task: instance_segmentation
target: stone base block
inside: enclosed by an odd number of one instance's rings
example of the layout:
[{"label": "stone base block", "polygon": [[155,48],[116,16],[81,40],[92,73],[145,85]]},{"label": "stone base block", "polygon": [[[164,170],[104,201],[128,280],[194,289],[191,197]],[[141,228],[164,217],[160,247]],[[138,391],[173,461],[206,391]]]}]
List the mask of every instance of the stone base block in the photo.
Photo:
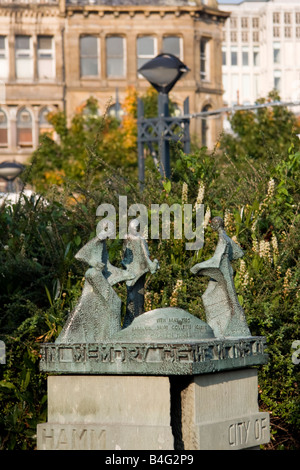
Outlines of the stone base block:
[{"label": "stone base block", "polygon": [[258,390],[257,371],[253,369],[242,369],[242,370],[212,374],[194,376],[193,380],[181,392],[182,434],[185,449],[192,450],[220,450],[241,449],[259,446],[268,442],[270,438],[269,425],[269,413],[259,412],[258,405]]},{"label": "stone base block", "polygon": [[170,385],[168,377],[134,376],[49,376],[48,381],[48,423],[38,425],[37,436],[37,448],[41,450],[76,450],[81,449],[112,450],[116,449],[129,450],[169,450],[174,448],[174,441],[170,421]]},{"label": "stone base block", "polygon": [[48,423],[38,425],[37,434],[37,449],[42,450],[171,450],[223,450],[253,448],[270,441],[268,413],[260,413],[258,407],[258,386],[256,369],[248,369],[197,375],[191,377],[181,376],[90,376],[48,376]]}]

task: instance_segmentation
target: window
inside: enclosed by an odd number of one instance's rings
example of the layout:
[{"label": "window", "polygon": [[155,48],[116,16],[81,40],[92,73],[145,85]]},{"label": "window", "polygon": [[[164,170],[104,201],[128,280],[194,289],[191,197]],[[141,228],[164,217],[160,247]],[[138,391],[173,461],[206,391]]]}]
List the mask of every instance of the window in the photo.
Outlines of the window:
[{"label": "window", "polygon": [[259,49],[257,46],[253,48],[253,65],[255,66],[259,66]]},{"label": "window", "polygon": [[273,15],[273,23],[275,24],[279,24],[280,22],[280,13],[278,12],[274,12]]},{"label": "window", "polygon": [[231,74],[231,95],[233,100],[232,103],[234,105],[238,103],[239,103],[239,77],[237,74],[233,74],[232,76]]},{"label": "window", "polygon": [[94,36],[84,36],[80,38],[80,77],[91,77],[99,75],[99,67],[98,44],[98,38]]},{"label": "window", "polygon": [[182,49],[181,44],[182,42],[180,37],[174,36],[168,36],[163,38],[163,52],[171,53],[180,59],[182,58]]},{"label": "window", "polygon": [[253,17],[252,20],[252,24],[253,28],[259,28],[259,18],[257,17]]},{"label": "window", "polygon": [[241,35],[242,37],[242,42],[247,42],[248,44],[248,32],[246,31],[242,31]]},{"label": "window", "polygon": [[296,12],[295,16],[295,20],[296,24],[300,24],[300,12]]},{"label": "window", "polygon": [[300,26],[296,27],[296,38],[300,38],[300,27],[298,27]]},{"label": "window", "polygon": [[241,20],[241,27],[244,28],[248,28],[248,18],[246,17],[242,17]]},{"label": "window", "polygon": [[284,15],[284,23],[287,24],[291,24],[291,13],[287,12],[285,12]]},{"label": "window", "polygon": [[281,71],[277,70],[275,70],[274,73],[274,88],[279,91],[280,91],[281,87]]},{"label": "window", "polygon": [[7,147],[8,145],[8,125],[6,113],[0,108],[0,147]]},{"label": "window", "polygon": [[254,89],[254,96],[256,100],[259,96],[259,75],[254,75],[254,81],[253,85]]},{"label": "window", "polygon": [[33,63],[32,42],[30,36],[16,36],[15,41],[15,49],[16,71],[16,78],[27,79],[33,78]]},{"label": "window", "polygon": [[54,42],[52,36],[38,36],[37,43],[37,67],[38,77],[41,79],[48,79],[55,78],[55,72],[54,49]]},{"label": "window", "polygon": [[121,78],[125,76],[125,68],[124,45],[124,38],[120,36],[112,36],[106,38],[106,69],[107,77]]},{"label": "window", "polygon": [[233,66],[237,66],[238,64],[238,57],[237,48],[233,48],[232,46],[231,51],[231,65]]},{"label": "window", "polygon": [[291,36],[291,27],[285,27],[284,29],[284,33],[286,38],[290,38]]},{"label": "window", "polygon": [[124,111],[122,108],[120,103],[118,102],[116,102],[116,103],[110,106],[107,112],[108,115],[119,120],[124,116]]},{"label": "window", "polygon": [[244,47],[243,46],[242,53],[242,65],[244,66],[248,66],[249,64],[249,52],[248,48]]},{"label": "window", "polygon": [[200,41],[200,76],[201,80],[209,80],[209,39],[203,37]]},{"label": "window", "polygon": [[278,26],[274,27],[273,28],[273,37],[280,37],[280,27],[276,27]]},{"label": "window", "polygon": [[17,145],[21,147],[32,147],[32,118],[30,113],[25,107],[18,112],[17,117]]},{"label": "window", "polygon": [[253,42],[259,42],[259,31],[254,31],[253,34]]},{"label": "window", "polygon": [[231,17],[230,20],[230,26],[232,29],[237,28],[237,18],[235,17]]},{"label": "window", "polygon": [[222,47],[222,65],[226,65],[227,61],[227,51],[225,47]]},{"label": "window", "polygon": [[139,37],[137,40],[137,65],[138,69],[144,65],[147,62],[156,56],[156,40],[154,37],[150,36],[142,36],[144,37]]},{"label": "window", "polygon": [[228,76],[224,74],[222,74],[222,81],[224,93],[223,94],[223,101],[226,103],[228,103]]},{"label": "window", "polygon": [[182,110],[178,104],[177,103],[173,103],[173,109],[171,115],[175,117],[178,117],[182,115],[183,114]]},{"label": "window", "polygon": [[231,42],[237,42],[237,32],[235,31],[231,31],[230,34],[230,38]]},{"label": "window", "polygon": [[248,75],[242,75],[242,92],[243,102],[244,102],[250,98],[250,75],[246,74]]},{"label": "window", "polygon": [[281,56],[280,43],[274,43],[273,46],[273,61],[275,64],[279,64],[281,59]]},{"label": "window", "polygon": [[41,109],[39,116],[39,133],[40,135],[44,134],[48,134],[51,137],[53,134],[53,127],[49,121],[48,118],[49,113],[50,115],[51,110],[47,107]]},{"label": "window", "polygon": [[8,55],[7,38],[4,36],[0,36],[0,78],[8,78]]}]

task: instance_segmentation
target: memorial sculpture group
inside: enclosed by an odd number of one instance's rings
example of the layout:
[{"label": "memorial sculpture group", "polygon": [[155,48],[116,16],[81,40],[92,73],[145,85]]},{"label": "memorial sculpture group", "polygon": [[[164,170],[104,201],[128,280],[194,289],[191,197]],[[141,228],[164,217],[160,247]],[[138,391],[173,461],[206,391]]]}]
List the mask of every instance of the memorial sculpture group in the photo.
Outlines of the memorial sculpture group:
[{"label": "memorial sculpture group", "polygon": [[[114,266],[109,262],[106,240],[112,235],[109,228],[90,241],[77,253],[76,258],[86,263],[89,267],[85,274],[85,282],[82,294],[78,304],[70,315],[55,344],[82,343],[95,343],[111,339],[123,329],[128,327],[139,316],[144,313],[144,287],[146,272],[155,273],[159,266],[157,260],[151,261],[146,240],[137,232],[134,220],[129,227],[129,233],[125,242],[124,256],[122,262],[125,269],[121,269]],[[202,297],[205,309],[207,323],[212,329],[215,337],[236,336],[243,337],[251,336],[245,317],[244,311],[239,303],[235,290],[231,261],[243,257],[243,252],[239,246],[226,235],[222,218],[216,217],[211,221],[211,228],[219,232],[219,240],[213,257],[192,267],[191,272],[196,275],[208,276],[210,279],[207,289]],[[113,288],[115,283],[126,281],[127,289],[127,304],[125,318],[121,327],[121,301]],[[179,309],[169,308],[159,312],[147,312],[147,319],[162,312],[165,317],[178,314]],[[120,341],[122,335],[117,335]]]},{"label": "memorial sculpture group", "polygon": [[[243,250],[225,233],[223,220],[218,216],[211,220],[211,228],[218,232],[218,241],[213,257],[190,268],[193,275],[208,277],[208,286],[202,296],[206,322],[180,308],[168,307],[144,312],[144,286],[147,273],[154,274],[159,268],[158,260],[151,261],[146,240],[137,231],[137,221],[132,221],[124,245],[122,269],[110,264],[107,243],[112,227],[108,227],[81,248],[75,257],[88,266],[80,299],[68,318],[55,343],[45,343],[41,345],[40,369],[45,372],[58,374],[56,378],[49,376],[49,407],[52,424],[38,425],[38,448],[49,449],[61,448],[82,448],[82,437],[77,447],[74,443],[75,436],[91,436],[83,448],[102,448],[153,449],[188,448],[192,449],[213,448],[246,448],[269,441],[268,413],[257,413],[257,372],[251,367],[266,363],[265,337],[251,336],[243,309],[239,303],[234,284],[232,261],[243,256]],[[103,425],[103,416],[99,417],[102,428],[93,428],[98,437],[96,444],[92,439],[92,430],[87,423],[94,422],[95,416],[74,417],[70,411],[57,411],[58,403],[67,410],[74,399],[73,410],[82,407],[82,397],[78,398],[74,390],[99,388],[103,391],[95,397],[96,407],[105,411],[111,407],[110,394],[112,402],[119,402],[120,386],[124,389],[129,410],[136,407],[141,410],[137,422],[144,419],[144,404],[130,403],[134,399],[138,401],[138,393],[148,396],[153,408],[147,420],[147,425],[135,424],[139,430],[133,432],[145,433],[145,439],[140,442],[127,441],[127,431],[132,432],[132,416],[126,416],[123,433],[116,431],[115,422],[119,423],[123,420],[119,415],[110,417],[109,424]],[[195,423],[187,425],[184,444],[181,430],[185,413],[184,398],[197,391],[182,394],[185,386],[191,391],[192,383],[207,391],[206,405],[193,405],[195,409],[199,407],[197,420],[210,406],[209,401],[217,388],[220,395],[220,404],[244,390],[238,400],[241,404],[226,402],[216,417],[202,418],[212,424]],[[171,420],[173,432],[179,425],[180,431],[175,438],[176,444],[170,444],[169,425],[157,428],[158,436],[156,443],[153,433],[154,428],[148,425],[156,414],[155,408],[159,407],[153,397],[160,386],[162,395],[166,382],[153,385],[138,385],[134,392],[125,392],[127,384],[140,384],[139,380],[161,380],[171,380],[171,399],[166,391],[166,401],[171,400]],[[120,282],[126,282],[127,296],[125,319],[121,322],[122,303],[113,286]],[[248,417],[235,418],[235,413],[240,409],[241,416],[250,413]],[[232,406],[233,419],[225,421],[230,415],[227,408]],[[114,386],[116,377],[124,381]],[[63,434],[59,425],[55,422],[64,423]],[[103,392],[109,382],[109,394]],[[220,386],[220,377],[227,383]],[[84,427],[78,425],[78,420],[84,422]],[[233,380],[233,373],[237,374],[237,381]],[[224,395],[222,387],[229,387]],[[253,397],[249,400],[249,386]],[[159,408],[158,415],[166,412]],[[94,385],[87,385],[91,379]],[[226,380],[224,374],[230,374]],[[69,418],[71,424],[65,424]],[[194,434],[190,436],[191,428]]]},{"label": "memorial sculpture group", "polygon": [[[231,367],[238,367],[248,361],[250,365],[264,363],[267,357],[264,351],[264,338],[251,336],[243,309],[239,303],[235,289],[233,271],[230,262],[243,256],[243,250],[225,233],[223,221],[219,216],[211,220],[211,228],[218,232],[219,238],[214,255],[209,259],[193,266],[190,271],[197,276],[205,276],[209,279],[207,288],[202,297],[206,318],[206,323],[181,308],[167,307],[144,312],[144,286],[147,273],[155,273],[159,267],[158,260],[151,261],[146,240],[137,231],[137,219],[130,223],[127,237],[124,241],[123,268],[114,267],[109,260],[107,242],[114,227],[109,226],[79,250],[75,258],[88,265],[81,297],[66,322],[54,344],[42,344],[41,369],[45,371],[95,373],[149,373],[157,374],[174,372],[173,362],[178,362],[177,374],[226,369],[229,361]],[[115,284],[125,281],[127,288],[127,301],[125,317],[121,325],[121,300],[113,288]]]}]

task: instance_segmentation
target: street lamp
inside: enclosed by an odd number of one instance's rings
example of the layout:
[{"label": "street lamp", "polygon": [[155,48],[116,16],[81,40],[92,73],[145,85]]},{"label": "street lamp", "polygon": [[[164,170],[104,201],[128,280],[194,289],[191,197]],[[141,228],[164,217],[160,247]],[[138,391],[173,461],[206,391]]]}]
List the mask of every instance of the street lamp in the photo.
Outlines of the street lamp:
[{"label": "street lamp", "polygon": [[13,192],[13,182],[20,174],[24,169],[24,167],[21,163],[5,161],[0,164],[0,178],[2,178],[6,181],[8,182],[8,192]]},{"label": "street lamp", "polygon": [[189,68],[181,61],[177,57],[172,54],[166,53],[162,53],[146,63],[138,70],[140,74],[144,76],[150,83],[159,93],[168,94],[173,87],[180,78],[189,71]]},{"label": "street lamp", "polygon": [[[166,137],[165,133],[166,120],[169,116],[169,103],[168,94],[180,78],[189,71],[188,67],[174,55],[169,53],[162,53],[157,56],[143,65],[138,71],[159,93],[158,100],[159,128],[160,170],[163,177],[170,178],[170,172],[169,138]],[[143,177],[144,171],[142,156],[139,154],[139,173],[140,181]]]}]

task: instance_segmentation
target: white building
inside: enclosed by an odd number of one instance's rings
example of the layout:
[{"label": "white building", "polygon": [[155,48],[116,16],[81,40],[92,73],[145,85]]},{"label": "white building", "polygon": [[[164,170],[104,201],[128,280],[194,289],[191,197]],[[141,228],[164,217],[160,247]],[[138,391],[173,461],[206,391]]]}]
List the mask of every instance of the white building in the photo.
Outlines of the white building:
[{"label": "white building", "polygon": [[282,101],[300,101],[300,0],[219,0],[219,9],[231,12],[230,18],[225,22],[223,33],[223,64],[222,68],[224,93],[224,105],[229,106],[237,104],[253,104],[259,97],[266,97],[271,90],[278,89]]}]

